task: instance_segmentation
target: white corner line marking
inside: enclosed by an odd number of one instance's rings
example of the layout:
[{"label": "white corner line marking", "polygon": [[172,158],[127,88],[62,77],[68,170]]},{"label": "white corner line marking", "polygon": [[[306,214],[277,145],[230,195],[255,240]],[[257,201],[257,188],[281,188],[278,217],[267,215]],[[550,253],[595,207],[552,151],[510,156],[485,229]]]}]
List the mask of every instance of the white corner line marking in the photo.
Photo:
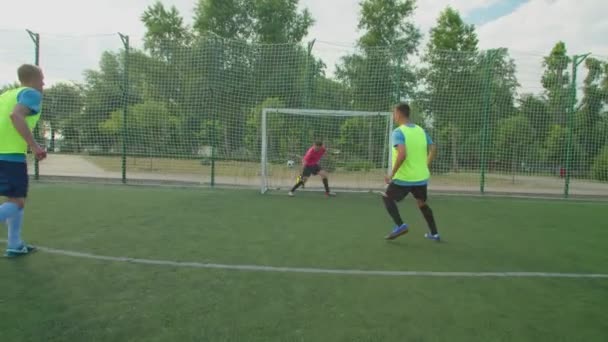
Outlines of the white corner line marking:
[{"label": "white corner line marking", "polygon": [[[211,269],[266,272],[323,274],[338,275],[377,276],[410,277],[454,277],[487,278],[491,277],[502,278],[585,278],[608,279],[608,274],[596,273],[562,273],[540,272],[464,272],[420,271],[405,271],[373,270],[316,268],[290,267],[283,267],[260,265],[221,264],[213,263],[190,262],[122,257],[106,256],[89,253],[50,248],[41,246],[36,246],[40,251],[51,254],[95,260],[117,262],[152,265],[188,268]],[[0,242],[4,243],[7,241],[0,238]]]}]

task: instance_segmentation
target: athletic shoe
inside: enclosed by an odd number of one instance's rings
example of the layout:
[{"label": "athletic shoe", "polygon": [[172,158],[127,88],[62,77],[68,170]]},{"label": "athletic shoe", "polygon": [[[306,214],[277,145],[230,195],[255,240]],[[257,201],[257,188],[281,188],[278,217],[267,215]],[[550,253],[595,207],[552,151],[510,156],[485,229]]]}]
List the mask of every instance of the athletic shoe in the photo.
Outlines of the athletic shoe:
[{"label": "athletic shoe", "polygon": [[6,257],[11,258],[22,256],[24,256],[31,253],[36,251],[36,247],[24,244],[20,248],[14,249],[7,248],[5,255]]},{"label": "athletic shoe", "polygon": [[332,192],[326,192],[325,195],[327,197],[335,197],[336,195],[336,193]]},{"label": "athletic shoe", "polygon": [[291,190],[288,194],[289,197],[294,197],[295,195]]},{"label": "athletic shoe", "polygon": [[425,238],[431,240],[433,240],[439,242],[440,240],[440,235],[438,234],[432,235],[434,234],[429,233],[425,233]]},{"label": "athletic shoe", "polygon": [[408,233],[408,225],[404,223],[404,224],[400,226],[396,226],[393,230],[389,235],[385,237],[385,239],[390,240],[396,239],[396,238],[400,236]]}]

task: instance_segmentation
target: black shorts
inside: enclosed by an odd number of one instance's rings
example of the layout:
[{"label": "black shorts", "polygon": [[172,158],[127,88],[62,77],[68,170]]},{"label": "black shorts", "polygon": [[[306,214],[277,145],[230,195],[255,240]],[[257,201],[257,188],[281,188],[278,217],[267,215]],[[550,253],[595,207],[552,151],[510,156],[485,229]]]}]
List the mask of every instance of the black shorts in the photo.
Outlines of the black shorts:
[{"label": "black shorts", "polygon": [[387,197],[394,200],[398,202],[402,200],[410,193],[412,193],[413,197],[418,200],[427,201],[427,185],[406,186],[398,185],[394,183],[389,184],[385,193]]},{"label": "black shorts", "polygon": [[302,173],[302,177],[309,177],[312,175],[316,175],[321,171],[321,167],[318,165],[313,165],[309,166],[305,166]]},{"label": "black shorts", "polygon": [[27,197],[29,182],[27,171],[27,163],[18,162],[0,161],[0,196],[3,196],[11,198],[23,198]]}]

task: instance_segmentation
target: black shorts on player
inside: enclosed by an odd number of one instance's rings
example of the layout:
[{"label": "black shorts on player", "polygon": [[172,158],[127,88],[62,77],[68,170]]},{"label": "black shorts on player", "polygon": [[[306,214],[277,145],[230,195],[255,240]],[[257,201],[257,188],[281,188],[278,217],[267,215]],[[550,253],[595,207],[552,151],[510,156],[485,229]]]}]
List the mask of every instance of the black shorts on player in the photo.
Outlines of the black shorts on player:
[{"label": "black shorts on player", "polygon": [[318,165],[312,165],[308,166],[305,166],[302,173],[302,177],[309,177],[312,175],[316,175],[321,171],[321,167]]},{"label": "black shorts on player", "polygon": [[18,162],[0,161],[0,196],[4,196],[10,198],[27,198],[29,179],[27,171],[27,164],[24,162]]},{"label": "black shorts on player", "polygon": [[388,186],[386,191],[383,195],[384,204],[389,214],[393,219],[397,227],[397,231],[390,234],[386,239],[393,239],[407,232],[407,224],[403,230],[404,223],[400,215],[395,202],[401,202],[408,194],[412,193],[413,196],[417,201],[418,206],[429,226],[430,234],[425,235],[426,238],[438,241],[440,240],[432,211],[426,202],[427,200],[427,185],[412,185],[408,186],[391,183]]},{"label": "black shorts on player", "polygon": [[293,196],[295,191],[301,186],[304,186],[305,183],[311,175],[320,175],[325,189],[326,196],[335,196],[335,194],[331,192],[329,186],[328,182],[327,175],[318,164],[312,165],[304,166],[300,177],[298,177],[297,182],[291,190],[288,195]]},{"label": "black shorts on player", "polygon": [[425,202],[427,201],[427,184],[423,185],[407,186],[392,183],[389,184],[385,193],[387,197],[397,202],[399,202],[405,198],[409,193],[412,193],[413,197],[418,200]]}]

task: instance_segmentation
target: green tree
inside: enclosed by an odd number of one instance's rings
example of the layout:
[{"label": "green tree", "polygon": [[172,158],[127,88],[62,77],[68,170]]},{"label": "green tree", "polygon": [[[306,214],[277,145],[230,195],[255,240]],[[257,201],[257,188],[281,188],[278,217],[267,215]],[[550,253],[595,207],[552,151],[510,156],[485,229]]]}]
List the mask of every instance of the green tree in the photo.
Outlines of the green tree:
[{"label": "green tree", "polygon": [[550,112],[548,105],[543,98],[530,94],[523,94],[518,101],[518,112],[523,116],[527,118],[536,133],[536,135],[540,141],[545,141],[551,127]]},{"label": "green tree", "polygon": [[74,125],[81,116],[84,104],[84,100],[82,96],[82,87],[76,85],[64,83],[58,83],[49,88],[44,91],[43,114],[43,119],[50,124],[50,149],[52,152],[55,148],[55,137],[58,130],[61,130],[69,151],[78,141],[78,131]]},{"label": "green tree", "polygon": [[341,82],[328,78],[323,75],[319,75],[315,80],[315,84],[313,87],[313,96],[311,107],[316,108],[336,110],[347,110],[352,109],[352,103],[350,100],[352,96],[348,88],[344,86]]},{"label": "green tree", "polygon": [[590,58],[585,60],[585,65],[588,72],[584,81],[583,92],[583,97],[580,108],[576,114],[574,132],[577,141],[582,147],[584,155],[582,156],[583,168],[589,168],[605,143],[605,134],[602,123],[605,112],[604,108],[608,102],[608,87],[604,87],[608,82],[608,63],[605,63],[595,58]]},{"label": "green tree", "polygon": [[552,125],[547,136],[544,146],[545,152],[545,158],[551,165],[560,167],[564,167],[564,156],[566,152],[566,140],[565,142],[566,131],[563,126],[557,125]]},{"label": "green tree", "polygon": [[358,28],[365,32],[359,39],[359,46],[366,48],[396,46],[403,51],[403,55],[409,55],[413,53],[417,50],[421,36],[420,32],[411,19],[415,9],[415,0],[366,0],[360,3],[361,13]]},{"label": "green tree", "polygon": [[252,34],[253,20],[250,16],[252,1],[246,0],[199,0],[194,11],[194,28],[200,35],[204,35],[209,32],[213,32],[221,37],[227,38],[247,40],[251,38]]},{"label": "green tree", "polygon": [[498,123],[494,146],[495,146],[495,156],[503,167],[509,167],[514,175],[522,165],[527,162],[530,157],[534,155],[532,146],[535,139],[534,129],[527,118],[521,115],[517,115],[503,119]]},{"label": "green tree", "polygon": [[[466,99],[474,109],[479,107],[479,111],[475,110],[462,121],[462,126],[467,135],[463,143],[464,152],[461,157],[470,162],[480,160],[482,153],[491,154],[495,147],[490,144],[500,127],[502,122],[516,113],[515,101],[516,93],[519,84],[516,77],[516,66],[507,49],[502,48],[480,52],[475,75],[472,82],[474,89],[478,89],[479,94],[472,94]],[[487,113],[485,105],[489,99],[489,106]]]},{"label": "green tree", "polygon": [[253,0],[251,14],[253,25],[253,41],[261,44],[254,47],[255,51],[251,56],[254,73],[251,82],[257,84],[258,89],[254,104],[271,97],[279,98],[289,107],[305,107],[307,99],[311,93],[310,86],[321,73],[320,63],[311,56],[301,44],[313,22],[312,18],[308,10],[298,11],[298,0]]},{"label": "green tree", "polygon": [[[192,89],[197,92],[195,99],[205,98],[204,102],[198,105],[193,104],[188,107],[190,113],[184,127],[200,128],[204,115],[212,115],[227,123],[222,127],[224,140],[222,146],[227,153],[240,147],[244,133],[242,119],[254,107],[268,98],[278,98],[290,107],[302,107],[311,101],[310,96],[315,92],[309,88],[316,84],[315,79],[321,74],[320,63],[310,56],[300,44],[312,24],[312,19],[308,11],[298,9],[298,0],[262,0],[248,1],[230,0],[226,1],[200,0],[196,8],[194,29],[198,32],[199,38],[193,45],[192,54],[186,57],[193,61],[184,65],[189,74],[182,83],[184,89]],[[191,102],[192,96],[186,96],[184,102]]]},{"label": "green tree", "polygon": [[592,169],[592,177],[597,180],[606,182],[608,179],[608,146],[604,146],[604,147],[596,157],[593,164]]},{"label": "green tree", "polygon": [[378,167],[384,166],[381,163],[386,160],[388,146],[385,143],[388,122],[386,117],[371,117],[357,117],[344,120],[340,126],[339,135],[339,146],[341,151],[347,152],[352,160],[348,160],[347,162],[355,163],[358,168],[362,167],[362,161],[367,161],[366,165]]},{"label": "green tree", "polygon": [[[288,129],[288,125],[283,114],[271,114],[267,116],[267,127],[266,125],[268,144],[268,160],[282,160],[289,157],[289,145],[293,146],[294,144],[290,144],[283,138],[287,135],[283,133]],[[285,108],[284,103],[278,98],[268,98],[253,108],[248,115],[246,119],[246,131],[244,141],[245,145],[253,151],[261,151],[261,138],[262,112],[264,108]],[[294,139],[297,135],[289,135],[287,136]],[[296,151],[291,151],[293,155]]]},{"label": "green tree", "polygon": [[413,94],[414,73],[408,63],[409,56],[416,52],[421,36],[420,32],[415,26],[412,20],[416,2],[412,0],[366,0],[361,2],[361,17],[357,27],[364,32],[357,43],[361,51],[343,58],[341,64],[337,66],[336,77],[350,89],[354,109],[375,111],[380,110],[387,110],[402,98]]},{"label": "green tree", "polygon": [[[177,118],[169,113],[168,109],[164,102],[146,101],[145,102],[132,105],[129,109],[129,114],[127,118],[128,140],[129,153],[153,155],[160,155],[165,154],[172,145],[173,135],[178,122]],[[112,136],[112,140],[118,142],[122,140],[121,135],[123,127],[123,110],[118,110],[111,113],[109,118],[100,124],[100,130]]]},{"label": "green tree", "polygon": [[430,36],[430,40],[427,46],[428,51],[427,54],[430,59],[436,54],[441,55],[441,52],[446,51],[469,52],[473,52],[477,51],[478,40],[474,25],[465,23],[462,19],[458,11],[449,6],[445,10],[440,13],[435,26],[431,29]]},{"label": "green tree", "polygon": [[[224,154],[238,147],[243,142],[233,138],[241,128],[237,128],[238,118],[244,116],[242,94],[251,93],[253,88],[251,72],[246,71],[253,65],[252,56],[245,41],[251,39],[253,21],[251,16],[252,2],[244,0],[198,0],[195,8],[193,29],[198,36],[189,50],[181,55],[181,59],[172,63],[171,68],[181,70],[185,73],[179,80],[177,88],[181,90],[181,96],[177,103],[179,108],[178,112],[183,114],[182,122],[183,134],[189,141],[188,145],[193,149],[202,144],[210,144],[212,139],[207,136],[210,131],[215,133],[213,140],[223,138],[223,143],[219,144],[222,148],[219,152]],[[219,129],[223,130],[220,135],[214,132]],[[216,122],[226,123],[219,127]]]},{"label": "green tree", "polygon": [[488,114],[490,118],[490,127],[494,127],[496,121],[511,116],[515,111],[515,102],[516,92],[519,85],[516,75],[516,65],[514,60],[509,54],[507,49],[502,48],[500,49],[490,50],[481,52],[478,61],[478,71],[479,77],[476,77],[477,80],[484,80],[489,74],[490,80],[490,89],[484,89],[485,81],[481,81],[482,92],[486,95],[489,91],[491,102],[490,113]]},{"label": "green tree", "polygon": [[101,57],[99,66],[99,70],[89,70],[85,71],[84,95],[85,99],[84,109],[81,122],[79,127],[81,132],[80,136],[83,148],[99,150],[97,149],[107,150],[111,144],[110,140],[103,133],[99,131],[99,124],[108,119],[111,112],[121,108],[123,100],[123,94],[121,90],[122,80],[123,75],[121,58],[123,55],[110,52],[104,52]]},{"label": "green tree", "polygon": [[[410,56],[416,52],[422,35],[412,20],[415,7],[415,0],[365,0],[360,3],[361,12],[358,28],[363,32],[357,43],[359,51],[343,58],[336,71],[336,77],[345,88],[341,93],[350,97],[346,109],[370,111],[389,111],[395,103],[406,97],[411,97],[414,87],[414,72],[408,61]],[[383,146],[376,141],[370,144],[370,137],[386,136],[386,122],[381,120],[377,122],[368,118],[349,118],[340,124],[339,143],[343,152],[362,160],[376,161],[378,165],[384,155]]]},{"label": "green tree", "polygon": [[308,10],[298,11],[299,0],[199,0],[195,9],[194,22],[194,28],[201,36],[211,32],[224,38],[247,40],[264,43],[299,43],[307,34],[309,29],[314,22]]},{"label": "green tree", "polygon": [[126,101],[128,105],[142,102],[144,97],[147,72],[146,68],[149,64],[150,58],[139,51],[133,50],[129,55],[129,72],[128,76],[129,82],[125,89],[124,83],[125,65],[125,51],[116,53],[110,52],[104,52],[101,57],[98,70],[86,70],[84,74],[85,80],[83,87],[84,103],[84,109],[79,121],[79,138],[83,148],[95,150],[108,151],[111,146],[115,146],[116,142],[104,132],[100,130],[100,124],[108,119],[111,113],[124,107],[125,99],[124,94],[127,94]]},{"label": "green tree", "polygon": [[551,122],[558,124],[565,125],[567,114],[573,104],[570,95],[570,88],[571,82],[568,70],[571,60],[567,55],[566,44],[560,41],[553,48],[548,56],[544,58],[543,65],[545,69],[541,81],[543,87],[546,95],[551,117]]},{"label": "green tree", "polygon": [[189,29],[184,23],[182,18],[177,9],[173,5],[170,9],[166,9],[160,1],[158,1],[147,8],[141,16],[141,20],[146,27],[146,32],[144,38],[144,47],[154,56],[162,58],[169,59],[183,47],[189,45],[192,39],[192,34]]},{"label": "green tree", "polygon": [[253,24],[252,28],[255,36],[255,41],[262,43],[299,43],[307,34],[314,21],[309,11],[305,9],[299,12],[298,7],[299,0],[252,0],[253,4],[251,14],[253,17]]},{"label": "green tree", "polygon": [[[543,147],[544,154],[544,158],[541,158],[549,165],[555,168],[563,168],[566,166],[567,144],[566,136],[567,132],[563,126],[557,124],[552,126],[551,126]],[[574,142],[573,147],[573,158],[572,163],[574,169],[580,164],[581,156],[583,155],[582,148],[577,142]]]},{"label": "green tree", "polygon": [[[480,72],[479,59],[477,45],[478,41],[474,26],[465,24],[456,10],[448,6],[438,17],[436,26],[431,29],[429,42],[423,59],[429,66],[421,70],[421,76],[424,80],[423,90],[417,96],[420,103],[431,118],[443,141],[449,142],[451,155],[451,167],[452,171],[458,171],[460,167],[459,159],[468,150],[466,146],[479,146],[480,113],[484,110],[482,106],[484,73]],[[447,154],[443,153],[438,158],[445,158]],[[454,136],[443,136],[447,134],[454,134]],[[458,141],[465,138],[469,141]]]}]

